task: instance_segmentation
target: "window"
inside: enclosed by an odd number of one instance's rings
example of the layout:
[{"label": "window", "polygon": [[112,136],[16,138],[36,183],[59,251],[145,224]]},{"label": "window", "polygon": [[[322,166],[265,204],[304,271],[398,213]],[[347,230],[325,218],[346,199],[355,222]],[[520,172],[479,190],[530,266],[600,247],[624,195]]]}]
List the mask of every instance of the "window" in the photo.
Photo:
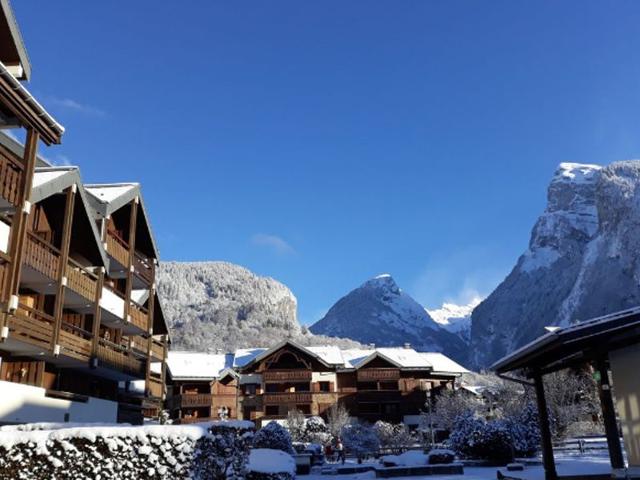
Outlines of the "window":
[{"label": "window", "polygon": [[267,393],[278,393],[279,391],[279,385],[276,383],[268,383],[265,385],[265,389]]},{"label": "window", "polygon": [[277,416],[279,413],[279,407],[276,405],[267,405],[265,408],[265,415],[270,416]]},{"label": "window", "polygon": [[244,385],[244,394],[247,395],[255,395],[256,393],[256,385],[254,384],[248,384]]},{"label": "window", "polygon": [[330,392],[331,390],[330,386],[331,388],[330,382],[326,381],[322,381],[320,382],[319,383],[319,391],[322,392]]}]

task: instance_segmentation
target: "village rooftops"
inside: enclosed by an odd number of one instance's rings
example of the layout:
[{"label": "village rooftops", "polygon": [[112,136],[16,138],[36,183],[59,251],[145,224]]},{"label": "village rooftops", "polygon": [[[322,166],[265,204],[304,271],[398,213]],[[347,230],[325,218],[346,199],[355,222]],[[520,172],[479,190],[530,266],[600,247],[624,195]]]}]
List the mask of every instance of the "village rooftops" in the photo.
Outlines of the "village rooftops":
[{"label": "village rooftops", "polygon": [[418,352],[412,348],[402,347],[387,347],[371,349],[348,349],[342,350],[335,346],[328,345],[305,347],[290,341],[284,341],[269,349],[263,348],[239,349],[232,353],[169,352],[167,363],[171,376],[174,380],[201,379],[218,379],[223,376],[241,373],[248,367],[273,353],[286,345],[290,345],[303,351],[314,357],[324,365],[337,371],[350,371],[357,370],[376,358],[383,358],[401,370],[425,370],[436,374],[459,375],[469,371],[439,352]]}]

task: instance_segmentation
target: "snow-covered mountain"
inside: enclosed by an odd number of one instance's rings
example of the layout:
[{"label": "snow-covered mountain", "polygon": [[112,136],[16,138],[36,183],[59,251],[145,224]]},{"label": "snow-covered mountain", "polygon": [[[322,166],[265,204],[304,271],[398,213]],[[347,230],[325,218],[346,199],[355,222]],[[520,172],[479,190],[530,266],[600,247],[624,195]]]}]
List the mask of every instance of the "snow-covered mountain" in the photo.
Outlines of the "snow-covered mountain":
[{"label": "snow-covered mountain", "polygon": [[409,343],[418,350],[427,351],[440,351],[463,363],[466,359],[465,343],[456,335],[443,328],[430,317],[426,310],[411,297],[400,289],[392,277],[386,273],[369,280],[340,299],[331,308],[323,318],[310,327],[311,332],[318,334],[349,338],[367,344],[373,343],[379,346],[396,346]]},{"label": "snow-covered mountain", "polygon": [[443,328],[457,335],[468,344],[470,342],[471,326],[471,315],[474,308],[481,302],[481,298],[474,298],[471,302],[465,305],[459,305],[451,303],[444,303],[441,308],[427,311],[431,318]]},{"label": "snow-covered mountain", "polygon": [[283,284],[269,277],[261,277],[240,266],[224,262],[201,262],[191,263],[167,262],[161,264],[158,273],[158,290],[171,332],[172,348],[177,349],[208,351],[220,350],[227,351],[254,346],[269,347],[286,338],[292,339],[306,345],[315,344],[334,344],[346,347],[354,347],[358,342],[316,336],[309,333],[306,328],[301,327],[297,319],[297,300],[291,291]]},{"label": "snow-covered mountain", "polygon": [[541,335],[547,325],[566,325],[640,304],[640,161],[622,161],[605,167],[567,163],[560,164],[549,186],[547,207],[534,226],[529,246],[507,278],[474,310],[472,315],[471,346],[472,363],[476,366],[487,366],[505,354]]}]

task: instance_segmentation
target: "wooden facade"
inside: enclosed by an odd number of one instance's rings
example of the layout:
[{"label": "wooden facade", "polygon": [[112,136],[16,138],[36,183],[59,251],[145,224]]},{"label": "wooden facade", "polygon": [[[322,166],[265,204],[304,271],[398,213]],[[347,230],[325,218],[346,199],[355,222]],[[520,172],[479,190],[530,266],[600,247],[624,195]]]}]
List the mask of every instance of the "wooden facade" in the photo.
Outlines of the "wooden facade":
[{"label": "wooden facade", "polygon": [[[12,42],[1,42],[0,50],[0,128],[22,128],[27,140],[24,145],[0,133],[0,380],[42,387],[52,396],[74,399],[74,395],[85,395],[118,402],[136,414],[160,408],[165,395],[164,378],[168,333],[155,293],[156,250],[149,247],[151,235],[146,220],[137,222],[140,200],[139,187],[132,188],[128,203],[118,206],[103,219],[91,203],[101,204],[83,185],[76,168],[53,167],[36,154],[40,141],[48,145],[60,143],[64,130],[31,96],[19,81],[28,77],[27,64],[15,64],[15,52],[24,50],[20,35],[14,35]],[[118,387],[137,380],[145,383],[142,392]],[[0,12],[13,25],[16,19],[3,2]],[[118,261],[126,264],[126,274],[122,275]],[[144,237],[139,249],[136,244],[136,235]],[[116,234],[119,242],[116,247],[112,240]]]},{"label": "wooden facade", "polygon": [[308,416],[326,416],[328,410],[336,403],[342,403],[353,416],[371,422],[384,420],[396,423],[409,421],[424,411],[428,390],[436,393],[443,389],[452,389],[458,374],[435,372],[426,366],[413,368],[402,367],[382,357],[374,356],[357,366],[342,364],[330,364],[303,348],[289,342],[267,351],[245,366],[228,369],[218,375],[203,380],[170,378],[169,382],[172,393],[169,408],[175,421],[185,423],[219,418],[220,407],[225,406],[229,417],[255,421],[259,424],[265,420],[284,419],[290,410],[297,410]]}]

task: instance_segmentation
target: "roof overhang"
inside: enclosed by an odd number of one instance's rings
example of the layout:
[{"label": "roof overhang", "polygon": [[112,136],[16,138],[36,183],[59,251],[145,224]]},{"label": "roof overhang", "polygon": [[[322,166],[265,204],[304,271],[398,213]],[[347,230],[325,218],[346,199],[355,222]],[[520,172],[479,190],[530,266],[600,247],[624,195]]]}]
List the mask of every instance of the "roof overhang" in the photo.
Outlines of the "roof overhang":
[{"label": "roof overhang", "polygon": [[19,125],[26,128],[32,128],[39,133],[40,138],[48,145],[61,143],[61,138],[64,132],[64,127],[58,123],[15,77],[4,64],[0,61],[0,111],[3,121],[10,126]]},{"label": "roof overhang", "polygon": [[18,80],[29,80],[31,75],[31,65],[24,43],[23,39],[12,9],[9,0],[0,0],[0,59]]},{"label": "roof overhang", "polygon": [[320,362],[320,363],[329,368],[336,368],[337,365],[328,363],[317,354],[307,349],[303,346],[296,343],[290,340],[285,340],[280,342],[276,345],[266,350],[260,354],[255,357],[241,368],[244,370],[252,366],[266,358],[280,349],[286,346],[290,346],[314,358]]},{"label": "roof overhang", "polygon": [[405,371],[432,371],[432,367],[428,365],[422,366],[404,366],[388,356],[381,352],[376,350],[368,356],[359,362],[354,367],[355,370],[358,370],[377,358],[382,359],[390,363],[399,369]]},{"label": "roof overhang", "polygon": [[594,360],[610,351],[625,347],[640,342],[640,306],[605,316],[592,319],[567,328],[561,328],[545,334],[533,341],[501,359],[492,365],[491,369],[500,374],[522,369],[528,376],[538,373],[547,373]]}]

